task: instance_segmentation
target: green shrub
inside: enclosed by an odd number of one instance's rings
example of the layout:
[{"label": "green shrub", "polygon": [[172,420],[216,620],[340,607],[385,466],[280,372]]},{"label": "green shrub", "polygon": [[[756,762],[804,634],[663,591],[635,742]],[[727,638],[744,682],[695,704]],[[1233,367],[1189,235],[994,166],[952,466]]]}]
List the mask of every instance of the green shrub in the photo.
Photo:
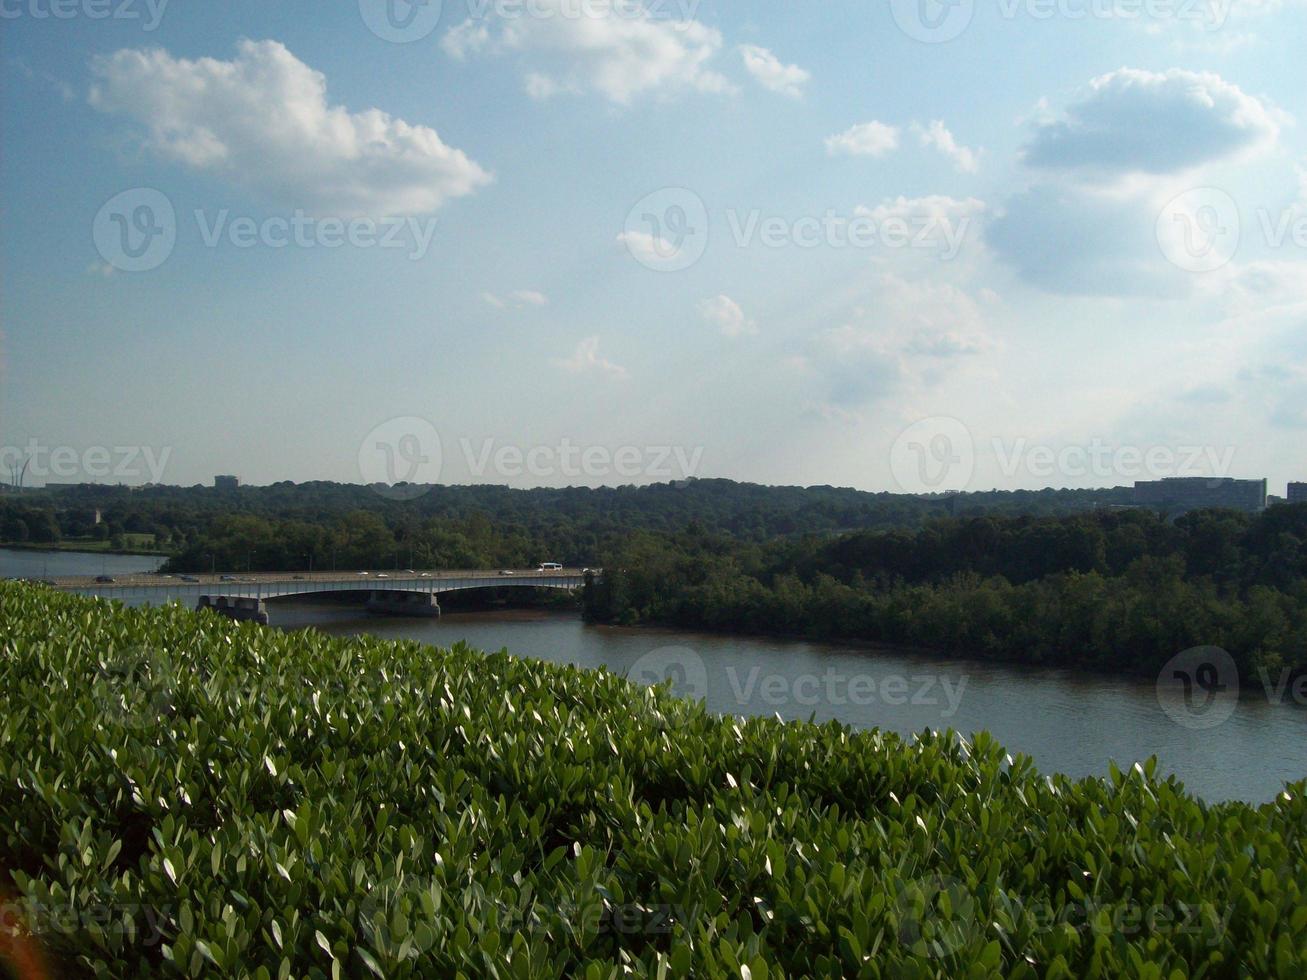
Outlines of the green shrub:
[{"label": "green shrub", "polygon": [[1306,822],[1301,783],[1267,806],[1205,805],[1146,768],[1099,781],[1040,776],[1025,758],[1010,759],[986,736],[926,735],[916,742],[838,727],[723,718],[610,675],[455,648],[277,632],[178,609],[127,609],[16,583],[0,583],[0,888],[10,894],[2,926],[31,929],[60,975],[604,977],[616,976],[1139,977],[1307,976]]}]

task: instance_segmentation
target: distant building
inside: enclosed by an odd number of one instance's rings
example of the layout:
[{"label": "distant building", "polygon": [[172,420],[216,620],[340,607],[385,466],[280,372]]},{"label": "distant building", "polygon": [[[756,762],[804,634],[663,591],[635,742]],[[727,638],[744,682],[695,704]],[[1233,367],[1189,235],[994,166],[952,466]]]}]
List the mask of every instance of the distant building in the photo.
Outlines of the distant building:
[{"label": "distant building", "polygon": [[1296,503],[1307,503],[1307,483],[1301,482],[1297,482],[1288,484],[1287,502],[1291,504]]},{"label": "distant building", "polygon": [[1134,489],[1134,504],[1141,506],[1155,507],[1172,515],[1205,508],[1226,508],[1255,513],[1265,510],[1267,503],[1267,480],[1241,480],[1229,478],[1177,477],[1154,481],[1136,482]]},{"label": "distant building", "polygon": [[238,477],[231,475],[219,475],[214,477],[214,485],[215,489],[233,491],[239,488],[239,481]]}]

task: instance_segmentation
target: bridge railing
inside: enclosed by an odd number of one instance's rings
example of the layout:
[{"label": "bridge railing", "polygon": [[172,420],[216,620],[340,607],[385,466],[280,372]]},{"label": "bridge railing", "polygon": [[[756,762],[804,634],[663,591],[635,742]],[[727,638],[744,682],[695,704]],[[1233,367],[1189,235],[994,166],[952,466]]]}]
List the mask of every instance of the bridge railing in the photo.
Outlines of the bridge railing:
[{"label": "bridge railing", "polygon": [[486,588],[533,588],[575,589],[584,584],[584,573],[566,573],[555,575],[504,576],[497,573],[471,573],[467,575],[432,577],[409,576],[379,578],[375,576],[326,580],[297,579],[188,583],[176,582],[113,584],[108,583],[61,587],[66,591],[85,596],[119,600],[164,602],[182,600],[198,602],[201,596],[256,599],[262,600],[301,595],[386,591],[431,594]]}]

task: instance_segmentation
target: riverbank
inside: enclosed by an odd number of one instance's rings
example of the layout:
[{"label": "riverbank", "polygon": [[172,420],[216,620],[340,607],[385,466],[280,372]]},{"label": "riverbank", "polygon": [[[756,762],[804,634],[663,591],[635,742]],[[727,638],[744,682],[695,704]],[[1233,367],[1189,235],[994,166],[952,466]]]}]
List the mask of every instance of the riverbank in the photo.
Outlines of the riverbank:
[{"label": "riverbank", "polygon": [[0,549],[18,551],[72,554],[133,556],[155,558],[162,562],[172,557],[175,552],[126,548],[115,549],[108,547],[96,547],[95,541],[63,541],[50,543],[10,542],[0,542]]}]

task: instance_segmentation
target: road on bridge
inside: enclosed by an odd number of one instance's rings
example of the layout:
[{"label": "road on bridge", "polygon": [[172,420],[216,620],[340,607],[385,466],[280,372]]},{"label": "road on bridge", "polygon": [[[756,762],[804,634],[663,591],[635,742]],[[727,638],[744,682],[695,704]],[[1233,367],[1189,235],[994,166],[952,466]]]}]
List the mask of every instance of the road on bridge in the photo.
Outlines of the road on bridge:
[{"label": "road on bridge", "polygon": [[56,577],[45,580],[56,587],[66,589],[94,589],[98,586],[112,585],[132,589],[194,587],[207,584],[219,592],[224,588],[292,583],[306,586],[315,583],[332,584],[338,592],[342,583],[354,582],[361,591],[370,588],[370,584],[384,583],[397,579],[412,582],[416,580],[437,582],[452,579],[502,578],[508,580],[575,578],[580,582],[590,569],[543,570],[542,569],[410,571],[406,569],[362,572],[265,572],[242,574],[176,574],[142,573],[111,576],[113,583],[97,581],[98,576],[78,576]]}]

